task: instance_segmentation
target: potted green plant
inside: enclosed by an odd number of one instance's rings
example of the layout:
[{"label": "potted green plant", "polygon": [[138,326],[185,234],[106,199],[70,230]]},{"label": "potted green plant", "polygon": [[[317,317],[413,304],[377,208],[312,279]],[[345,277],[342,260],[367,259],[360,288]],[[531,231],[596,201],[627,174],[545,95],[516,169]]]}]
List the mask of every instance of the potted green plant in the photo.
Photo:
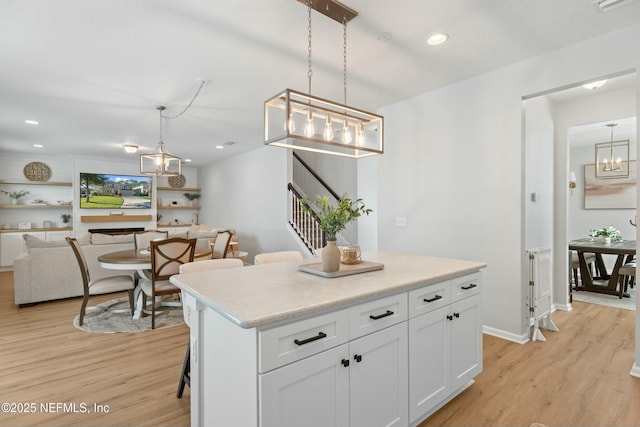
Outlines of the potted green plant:
[{"label": "potted green plant", "polygon": [[322,253],[323,272],[334,272],[339,270],[340,262],[340,251],[336,244],[337,234],[346,228],[347,224],[355,220],[362,215],[368,215],[373,211],[365,207],[364,201],[360,198],[353,200],[345,193],[336,206],[330,205],[328,196],[316,195],[315,200],[304,198],[302,201],[303,210],[316,217],[319,223],[319,228],[326,233],[327,243]]},{"label": "potted green plant", "polygon": [[202,196],[198,193],[183,193],[184,197],[190,201],[191,203],[189,204],[193,205],[195,200],[199,199]]},{"label": "potted green plant", "polygon": [[69,223],[71,219],[71,215],[69,214],[62,214],[61,216],[63,223],[66,226],[64,227],[68,226]]},{"label": "potted green plant", "polygon": [[0,190],[3,193],[9,196],[11,200],[11,204],[15,205],[18,203],[18,199],[25,196],[29,194],[30,192],[25,190],[21,190],[16,192],[11,192],[3,190]]},{"label": "potted green plant", "polygon": [[605,244],[611,243],[613,241],[622,241],[620,231],[616,229],[612,226],[604,228],[590,230],[589,236],[594,237],[600,237],[604,240]]}]

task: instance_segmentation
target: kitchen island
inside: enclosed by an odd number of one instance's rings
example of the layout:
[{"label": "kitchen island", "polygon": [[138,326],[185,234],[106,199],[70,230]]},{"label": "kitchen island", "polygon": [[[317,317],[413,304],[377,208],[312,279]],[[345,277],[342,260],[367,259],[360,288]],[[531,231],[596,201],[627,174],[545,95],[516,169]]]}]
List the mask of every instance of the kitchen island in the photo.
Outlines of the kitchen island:
[{"label": "kitchen island", "polygon": [[289,262],[177,275],[170,280],[184,291],[185,312],[190,319],[191,373],[191,426],[337,426],[416,425],[473,383],[473,379],[482,369],[482,341],[480,311],[481,269],[487,265],[479,262],[384,252],[363,253],[363,259],[384,264],[383,270],[336,278],[326,278],[299,271],[296,263]]}]

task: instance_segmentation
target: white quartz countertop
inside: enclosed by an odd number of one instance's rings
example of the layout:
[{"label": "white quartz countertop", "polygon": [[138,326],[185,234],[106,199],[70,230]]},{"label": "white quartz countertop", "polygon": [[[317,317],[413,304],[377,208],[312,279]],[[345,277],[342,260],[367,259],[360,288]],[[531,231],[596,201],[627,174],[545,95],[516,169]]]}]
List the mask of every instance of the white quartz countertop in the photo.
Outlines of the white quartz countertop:
[{"label": "white quartz countertop", "polygon": [[[443,280],[476,272],[485,267],[484,263],[464,260],[385,252],[363,253],[363,260],[384,263],[383,270],[335,278],[326,278],[299,271],[297,262],[286,262],[174,275],[170,281],[201,302],[243,328],[263,327],[282,321],[288,321],[326,311],[342,308],[369,300],[406,291]],[[306,262],[319,262],[316,260],[306,260]]]}]

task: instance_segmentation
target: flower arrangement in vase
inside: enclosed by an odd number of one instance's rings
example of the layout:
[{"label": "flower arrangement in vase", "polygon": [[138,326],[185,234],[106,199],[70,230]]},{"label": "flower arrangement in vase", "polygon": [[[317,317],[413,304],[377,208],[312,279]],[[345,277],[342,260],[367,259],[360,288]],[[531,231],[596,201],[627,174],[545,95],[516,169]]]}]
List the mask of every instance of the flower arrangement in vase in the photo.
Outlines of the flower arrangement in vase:
[{"label": "flower arrangement in vase", "polygon": [[11,200],[11,204],[16,205],[21,197],[23,197],[29,194],[30,192],[25,190],[21,190],[16,192],[11,192],[3,190],[0,190],[2,193],[9,196]]},{"label": "flower arrangement in vase", "polygon": [[604,228],[590,230],[589,236],[594,237],[600,237],[604,240],[605,244],[611,243],[613,241],[622,241],[620,231],[616,229],[612,226]]},{"label": "flower arrangement in vase", "polygon": [[303,210],[311,215],[316,217],[319,223],[318,227],[326,234],[327,243],[322,253],[323,272],[335,272],[339,270],[340,264],[340,251],[336,244],[337,234],[346,228],[347,224],[355,220],[362,215],[368,215],[373,211],[365,207],[364,201],[360,198],[353,200],[345,193],[336,206],[330,205],[328,196],[316,195],[315,200],[305,198],[301,201]]}]

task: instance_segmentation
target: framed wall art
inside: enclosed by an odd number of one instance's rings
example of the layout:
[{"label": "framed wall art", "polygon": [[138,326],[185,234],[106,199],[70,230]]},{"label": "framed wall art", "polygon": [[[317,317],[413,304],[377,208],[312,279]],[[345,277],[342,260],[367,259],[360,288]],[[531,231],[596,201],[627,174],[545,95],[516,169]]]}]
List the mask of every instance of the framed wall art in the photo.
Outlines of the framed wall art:
[{"label": "framed wall art", "polygon": [[599,179],[595,178],[595,164],[588,164],[584,166],[585,177],[584,188],[584,209],[636,209],[637,164],[635,160],[631,160],[628,165],[629,169],[629,174],[628,178],[621,178]]}]

